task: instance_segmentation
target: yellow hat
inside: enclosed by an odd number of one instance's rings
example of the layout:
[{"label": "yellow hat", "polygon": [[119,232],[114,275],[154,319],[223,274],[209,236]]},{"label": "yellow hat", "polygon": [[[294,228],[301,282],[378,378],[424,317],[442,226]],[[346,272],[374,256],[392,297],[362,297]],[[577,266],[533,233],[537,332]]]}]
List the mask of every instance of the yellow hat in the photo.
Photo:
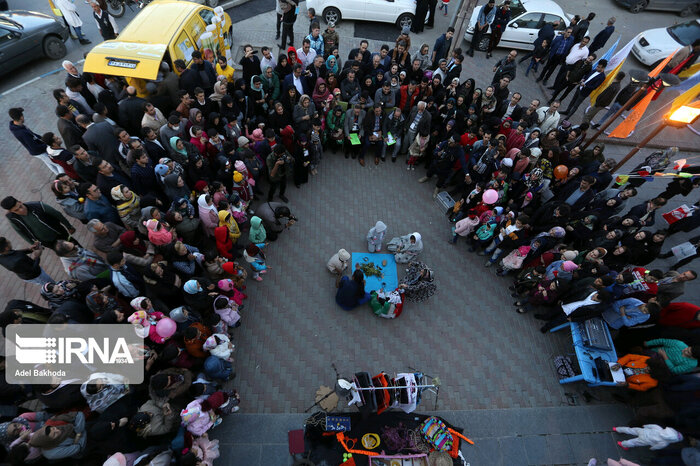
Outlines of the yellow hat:
[{"label": "yellow hat", "polygon": [[243,180],[243,175],[239,172],[234,170],[233,177],[234,182],[239,183]]}]

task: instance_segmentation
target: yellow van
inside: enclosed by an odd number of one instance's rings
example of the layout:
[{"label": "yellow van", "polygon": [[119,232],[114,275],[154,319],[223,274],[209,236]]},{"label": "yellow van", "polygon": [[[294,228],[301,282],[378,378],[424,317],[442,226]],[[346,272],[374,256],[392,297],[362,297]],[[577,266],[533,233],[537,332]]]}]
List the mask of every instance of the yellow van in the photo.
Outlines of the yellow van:
[{"label": "yellow van", "polygon": [[166,61],[174,71],[173,62],[179,58],[189,65],[193,51],[211,49],[215,55],[225,56],[231,65],[232,25],[230,16],[221,9],[214,9],[188,1],[168,0],[155,0],[141,10],[121,32],[117,39],[105,41],[95,46],[86,56],[84,71],[106,75],[122,76],[140,87],[136,82],[156,79],[161,62]]}]

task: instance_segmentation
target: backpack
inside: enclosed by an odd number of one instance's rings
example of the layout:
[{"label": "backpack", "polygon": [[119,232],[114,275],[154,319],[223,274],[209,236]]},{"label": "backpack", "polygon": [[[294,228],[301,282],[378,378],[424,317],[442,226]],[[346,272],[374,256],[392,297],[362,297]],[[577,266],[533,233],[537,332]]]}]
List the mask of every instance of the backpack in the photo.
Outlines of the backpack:
[{"label": "backpack", "polygon": [[421,423],[419,427],[419,430],[425,440],[437,450],[442,451],[450,451],[454,440],[452,435],[442,420],[434,416],[431,416]]}]

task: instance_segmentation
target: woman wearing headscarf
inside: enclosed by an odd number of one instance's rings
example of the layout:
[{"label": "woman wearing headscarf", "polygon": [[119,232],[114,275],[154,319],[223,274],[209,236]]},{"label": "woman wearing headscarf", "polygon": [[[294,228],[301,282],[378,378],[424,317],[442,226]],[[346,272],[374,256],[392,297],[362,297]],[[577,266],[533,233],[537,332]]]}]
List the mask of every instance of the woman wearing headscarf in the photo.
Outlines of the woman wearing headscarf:
[{"label": "woman wearing headscarf", "polygon": [[218,211],[214,205],[211,196],[208,194],[201,194],[197,200],[199,217],[205,232],[211,238],[214,234],[214,230],[218,225],[219,220],[218,215]]},{"label": "woman wearing headscarf", "polygon": [[180,175],[174,174],[169,174],[164,179],[164,186],[165,192],[168,197],[172,202],[180,198],[190,199],[191,196],[191,192]]},{"label": "woman wearing headscarf", "polygon": [[268,109],[272,103],[278,100],[280,96],[280,79],[271,66],[267,66],[263,71],[263,73],[259,76],[262,81],[264,91],[267,97],[268,101]]},{"label": "woman wearing headscarf", "polygon": [[421,236],[417,231],[411,234],[393,238],[387,245],[387,250],[394,253],[396,262],[399,263],[406,263],[410,262],[421,253],[423,249],[423,245]]},{"label": "woman wearing headscarf", "polygon": [[420,70],[425,71],[432,66],[432,61],[430,55],[430,48],[428,44],[423,43],[420,47],[419,51],[414,55],[413,59],[416,60],[416,59],[420,60]]},{"label": "woman wearing headscarf", "polygon": [[598,225],[598,218],[596,215],[592,214],[585,215],[581,214],[570,220],[565,227],[575,246],[581,248],[585,246],[587,240],[592,237],[596,230]]},{"label": "woman wearing headscarf", "polygon": [[232,214],[228,211],[223,210],[218,212],[219,226],[225,226],[228,230],[229,237],[234,244],[237,242],[241,235],[240,230]]},{"label": "woman wearing headscarf", "polygon": [[381,221],[377,221],[374,227],[369,230],[366,237],[368,246],[368,251],[372,253],[375,252],[380,252],[382,247],[382,243],[387,229],[387,226]]},{"label": "woman wearing headscarf", "polygon": [[265,122],[267,113],[268,105],[265,91],[263,85],[262,79],[257,74],[251,78],[251,80],[248,92],[253,105],[253,115],[256,123]]},{"label": "woman wearing headscarf", "polygon": [[186,124],[185,131],[189,134],[190,129],[194,126],[204,127],[205,121],[204,116],[201,110],[197,108],[191,108],[188,116],[188,120]]},{"label": "woman wearing headscarf", "polygon": [[117,210],[123,224],[128,228],[132,230],[138,230],[138,226],[140,222],[140,218],[141,214],[140,209],[140,199],[138,195],[134,193],[125,185],[117,185],[110,192],[111,196],[117,203]]},{"label": "woman wearing headscarf", "polygon": [[73,412],[54,416],[47,420],[42,428],[33,434],[29,442],[30,446],[41,449],[42,455],[49,460],[56,460],[73,457],[79,457],[85,449],[87,445],[87,438],[85,434],[85,415],[81,412]]},{"label": "woman wearing headscarf", "polygon": [[168,224],[175,229],[177,236],[183,239],[187,244],[199,244],[198,234],[200,231],[200,219],[184,215],[180,211],[172,210],[165,214],[165,219]]},{"label": "woman wearing headscarf", "polygon": [[364,273],[358,269],[353,272],[352,278],[347,276],[343,276],[337,285],[338,290],[337,290],[335,299],[337,304],[343,309],[349,311],[360,305],[367,303],[370,299],[370,294],[365,291]]},{"label": "woman wearing headscarf", "polygon": [[155,246],[163,246],[171,243],[173,239],[172,233],[160,222],[154,219],[150,219],[145,222],[144,223],[148,231],[148,238],[151,243]]},{"label": "woman wearing headscarf", "polygon": [[276,134],[279,134],[283,128],[292,124],[292,118],[290,113],[286,109],[284,105],[280,102],[274,102],[274,111],[268,118],[268,127],[274,130]]},{"label": "woman wearing headscarf", "polygon": [[323,78],[319,77],[316,81],[314,89],[312,95],[312,100],[316,108],[320,109],[324,107],[326,103],[329,96],[331,95],[326,82]]},{"label": "woman wearing headscarf", "polygon": [[291,74],[293,70],[291,65],[286,54],[282,53],[278,56],[277,64],[274,69],[274,70],[278,77],[280,81],[284,79],[287,75]]},{"label": "woman wearing headscarf", "polygon": [[199,150],[191,143],[184,140],[177,136],[171,137],[169,142],[172,149],[171,156],[178,164],[183,165],[187,164],[188,160],[196,155],[200,155]]},{"label": "woman wearing headscarf", "polygon": [[325,62],[326,67],[329,73],[333,73],[337,75],[339,71],[339,68],[337,60],[335,56],[333,55],[329,55]]},{"label": "woman wearing headscarf", "polygon": [[307,134],[311,128],[311,120],[319,115],[318,114],[315,106],[308,95],[305,94],[300,97],[299,102],[294,108],[293,113],[294,128],[297,134]]},{"label": "woman wearing headscarf", "polygon": [[407,300],[415,302],[421,302],[435,294],[436,288],[434,281],[434,273],[427,265],[420,261],[414,261],[409,264],[405,276],[400,280],[399,288],[403,289],[404,295]]},{"label": "woman wearing headscarf", "polygon": [[300,99],[300,96],[295,86],[291,86],[281,95],[280,101],[283,105],[286,113],[292,116],[296,106]]},{"label": "woman wearing headscarf", "polygon": [[250,225],[249,238],[252,243],[256,244],[265,242],[267,238],[267,234],[261,218],[256,216],[253,216],[250,221]]}]

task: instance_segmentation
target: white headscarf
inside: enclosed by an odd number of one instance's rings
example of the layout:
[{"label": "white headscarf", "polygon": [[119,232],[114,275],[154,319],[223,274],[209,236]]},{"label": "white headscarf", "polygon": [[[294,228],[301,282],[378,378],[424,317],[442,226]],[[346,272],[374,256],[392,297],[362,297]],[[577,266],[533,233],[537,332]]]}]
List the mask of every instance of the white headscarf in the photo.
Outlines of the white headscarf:
[{"label": "white headscarf", "polygon": [[218,216],[218,211],[214,205],[209,205],[206,201],[205,197],[206,198],[207,194],[203,194],[198,197],[198,205],[201,209],[210,210],[216,215]]},{"label": "white headscarf", "polygon": [[421,233],[415,232],[410,235],[411,237],[412,235],[415,239],[415,244],[413,244],[409,245],[409,249],[422,251],[423,247],[422,238],[420,234]]}]

